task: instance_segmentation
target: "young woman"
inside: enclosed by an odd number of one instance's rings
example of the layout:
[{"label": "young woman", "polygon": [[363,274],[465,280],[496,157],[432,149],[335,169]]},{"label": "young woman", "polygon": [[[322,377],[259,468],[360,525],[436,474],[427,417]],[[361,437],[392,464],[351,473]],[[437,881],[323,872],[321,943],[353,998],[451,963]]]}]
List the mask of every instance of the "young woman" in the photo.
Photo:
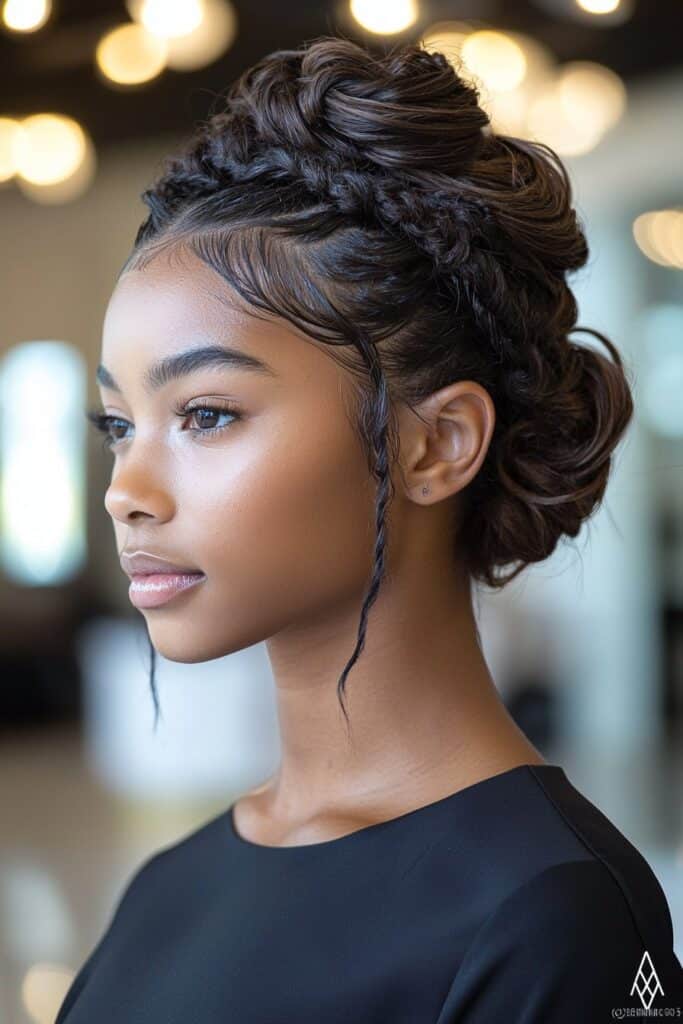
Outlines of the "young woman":
[{"label": "young woman", "polygon": [[551,1024],[605,1022],[650,1000],[653,1008],[683,1005],[683,972],[673,949],[672,921],[665,897],[643,855],[527,740],[502,703],[483,656],[473,609],[473,583],[499,587],[577,532],[604,496],[613,452],[633,415],[631,392],[616,347],[593,331],[612,357],[570,341],[578,310],[565,275],[585,264],[589,249],[573,208],[567,172],[549,147],[494,133],[474,91],[443,56],[409,44],[377,57],[345,38],[320,37],[300,49],[274,52],[246,71],[227,92],[225,111],[211,117],[142,197],[150,208],[107,307],[98,379],[104,408],[90,414],[115,455],[106,502],[132,601],[146,618],[153,650],[182,663],[210,660],[266,640],[276,684],[283,757],[276,775],[200,828],[150,857],[129,882],[104,933],[66,994],[56,1024]]}]

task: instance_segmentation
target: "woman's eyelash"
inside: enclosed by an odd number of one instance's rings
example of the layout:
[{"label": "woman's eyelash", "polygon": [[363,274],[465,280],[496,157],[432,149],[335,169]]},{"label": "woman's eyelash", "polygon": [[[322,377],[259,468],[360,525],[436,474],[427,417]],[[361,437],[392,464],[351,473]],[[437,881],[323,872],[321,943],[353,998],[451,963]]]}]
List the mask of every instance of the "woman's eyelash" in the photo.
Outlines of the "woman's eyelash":
[{"label": "woman's eyelash", "polygon": [[95,428],[98,431],[104,435],[103,442],[103,446],[107,448],[111,447],[115,442],[110,433],[110,424],[115,421],[120,422],[126,422],[119,418],[106,414],[100,409],[94,408],[86,411],[86,417]]},{"label": "woman's eyelash", "polygon": [[[104,413],[101,409],[95,408],[86,411],[86,417],[98,432],[104,435],[103,444],[106,449],[112,448],[126,438],[113,436],[111,432],[114,425],[123,425],[124,430],[130,423],[122,417]],[[214,405],[207,403],[198,403],[190,406],[176,407],[172,410],[179,418],[184,419],[197,413],[207,412],[216,416],[227,415],[234,421],[241,419],[241,415],[237,407],[226,402],[220,405]],[[211,435],[220,433],[228,428],[231,424],[220,426],[211,426],[206,429],[198,427],[190,428],[190,433],[205,435]]]}]

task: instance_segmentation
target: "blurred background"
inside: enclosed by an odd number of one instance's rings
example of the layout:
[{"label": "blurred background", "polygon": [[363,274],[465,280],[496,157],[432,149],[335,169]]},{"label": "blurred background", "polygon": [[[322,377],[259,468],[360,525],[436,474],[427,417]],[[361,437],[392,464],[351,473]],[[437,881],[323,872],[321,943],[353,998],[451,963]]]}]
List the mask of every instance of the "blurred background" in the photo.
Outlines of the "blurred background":
[{"label": "blurred background", "polygon": [[272,677],[263,644],[202,665],[178,665],[158,658],[157,680],[162,716],[154,733],[145,620],[131,608],[103,500],[112,458],[87,431],[84,410],[99,399],[94,382],[105,305],[146,210],[138,197],[166,156],[220,103],[220,94],[241,71],[266,53],[336,31],[376,49],[417,39],[457,60],[477,84],[494,129],[548,142],[566,162],[591,250],[590,264],[571,280],[581,308],[578,324],[599,329],[616,342],[635,378],[636,417],[617,456],[605,503],[575,541],[495,595],[480,592],[477,607],[485,653],[506,704],[532,740],[645,853],[673,910],[676,952],[683,961],[683,9],[680,0],[476,0],[298,0],[294,3],[182,0],[8,0],[0,5],[0,752],[0,1022],[50,1024],[73,976],[102,933],[126,881],[147,855],[201,825],[276,770],[279,753]]}]

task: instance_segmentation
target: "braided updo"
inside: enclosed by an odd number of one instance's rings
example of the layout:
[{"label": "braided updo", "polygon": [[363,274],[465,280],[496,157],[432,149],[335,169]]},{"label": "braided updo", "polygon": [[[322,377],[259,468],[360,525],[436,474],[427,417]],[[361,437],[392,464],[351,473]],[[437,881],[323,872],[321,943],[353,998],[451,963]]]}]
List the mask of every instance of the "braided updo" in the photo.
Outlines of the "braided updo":
[{"label": "braided updo", "polygon": [[[384,571],[387,506],[393,493],[389,469],[397,453],[395,403],[413,404],[460,378],[476,381],[489,391],[496,408],[495,431],[479,474],[458,498],[458,529],[454,527],[453,554],[477,581],[499,589],[530,564],[550,557],[563,534],[573,538],[604,496],[613,453],[633,414],[632,394],[618,350],[602,333],[576,326],[577,303],[564,277],[587,262],[589,248],[573,207],[569,177],[557,154],[545,144],[494,133],[475,89],[442,54],[403,44],[378,57],[346,38],[322,36],[299,49],[274,51],[244,72],[225,93],[225,108],[200,124],[183,152],[167,159],[162,174],[141,196],[149,210],[122,271],[143,266],[161,250],[183,243],[220,274],[255,310],[287,319],[311,337],[329,344],[357,382],[357,426],[376,485],[374,571],[361,610],[357,644],[336,685],[343,713],[345,679],[363,649],[369,609],[376,597]],[[612,358],[568,340],[571,330],[589,331],[605,346]],[[151,647],[151,685],[158,714]]]}]

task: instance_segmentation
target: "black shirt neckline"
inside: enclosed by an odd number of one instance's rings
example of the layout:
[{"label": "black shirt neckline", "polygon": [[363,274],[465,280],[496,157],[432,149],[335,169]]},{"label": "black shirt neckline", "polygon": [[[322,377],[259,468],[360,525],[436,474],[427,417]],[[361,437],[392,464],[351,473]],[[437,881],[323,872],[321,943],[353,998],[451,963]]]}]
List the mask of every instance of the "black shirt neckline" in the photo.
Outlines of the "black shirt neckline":
[{"label": "black shirt neckline", "polygon": [[546,762],[519,765],[479,780],[443,797],[397,816],[355,830],[339,837],[312,843],[289,845],[271,845],[254,842],[241,835],[236,828],[234,818],[234,803],[227,811],[227,831],[231,846],[254,853],[260,851],[267,856],[305,855],[307,851],[311,853],[331,851],[361,843],[404,825],[419,827],[425,823],[420,820],[457,804],[464,803],[499,784],[531,772],[543,774],[564,776],[564,769],[558,764]]}]

